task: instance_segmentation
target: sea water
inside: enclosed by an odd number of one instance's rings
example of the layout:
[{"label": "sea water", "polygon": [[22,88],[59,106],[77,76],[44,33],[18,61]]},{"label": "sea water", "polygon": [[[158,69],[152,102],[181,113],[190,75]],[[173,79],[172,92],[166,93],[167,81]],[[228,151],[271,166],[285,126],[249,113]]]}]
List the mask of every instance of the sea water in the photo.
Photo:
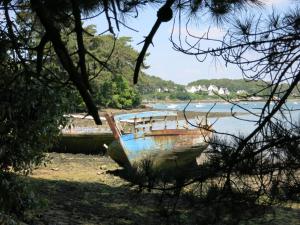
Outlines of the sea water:
[{"label": "sea water", "polygon": [[[168,110],[175,110],[182,111],[187,105],[186,111],[201,112],[206,112],[210,110],[212,112],[247,112],[247,110],[251,110],[253,112],[260,112],[260,111],[263,107],[265,103],[266,102],[253,102],[245,101],[243,102],[237,102],[232,104],[227,102],[219,102],[213,103],[215,102],[201,103],[190,103],[190,104],[182,102],[183,103],[157,103],[149,104],[149,106],[155,109]],[[292,110],[300,110],[300,101],[289,101],[284,105],[287,107]],[[274,102],[271,102],[271,106],[274,105]]]},{"label": "sea water", "polygon": [[[242,134],[246,135],[250,133],[257,125],[258,116],[260,113],[265,103],[266,102],[240,102],[232,104],[225,102],[220,102],[216,103],[211,102],[207,103],[190,103],[187,107],[187,103],[171,103],[156,103],[149,105],[155,109],[166,110],[171,110],[183,111],[186,106],[186,111],[201,112],[205,112],[205,113],[209,111],[213,112],[236,113],[241,113],[236,115],[237,118],[231,117],[233,116],[214,118],[208,118],[209,123],[213,125],[213,129],[218,132],[224,133],[235,134]],[[284,108],[291,110],[285,113],[285,116],[288,116],[294,123],[298,123],[300,116],[300,102],[296,101],[289,101],[285,103]],[[283,121],[287,120],[279,114],[275,116]],[[195,119],[191,119],[189,122],[197,126],[197,122]],[[275,105],[271,102],[270,109]],[[180,124],[184,124],[184,121],[180,121]],[[249,113],[249,112],[256,114],[257,115],[253,115]],[[171,104],[171,108],[169,107]]]}]

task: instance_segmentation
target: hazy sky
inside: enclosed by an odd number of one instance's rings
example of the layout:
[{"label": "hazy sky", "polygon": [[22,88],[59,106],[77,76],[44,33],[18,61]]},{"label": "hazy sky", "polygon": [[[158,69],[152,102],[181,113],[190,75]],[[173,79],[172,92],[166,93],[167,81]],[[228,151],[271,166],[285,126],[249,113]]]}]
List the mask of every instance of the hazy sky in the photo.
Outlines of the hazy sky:
[{"label": "hazy sky", "polygon": [[[149,56],[146,62],[151,67],[145,71],[149,74],[157,76],[167,80],[171,80],[177,83],[186,84],[192,81],[199,79],[228,78],[241,78],[241,72],[234,66],[226,66],[221,61],[217,63],[211,59],[207,59],[206,61],[201,63],[196,60],[193,56],[189,56],[174,50],[170,41],[169,40],[172,28],[172,22],[167,23],[163,23],[156,34],[153,42],[154,46],[150,46],[148,50]],[[145,7],[145,9],[140,12],[138,18],[126,18],[126,24],[139,31],[135,32],[124,27],[123,26],[117,36],[129,36],[133,38],[132,46],[138,50],[141,49],[142,45],[136,45],[140,42],[143,41],[144,37],[149,33],[156,18],[156,12],[157,8]],[[226,32],[219,29],[206,17],[202,17],[192,27],[192,32],[195,34],[202,34],[206,32],[208,27],[210,27],[210,34],[220,38],[222,37],[222,33]],[[278,11],[289,7],[289,3],[296,0],[264,0],[266,9],[258,9],[261,14],[274,8]],[[106,21],[99,17],[87,23],[91,23],[96,24],[99,33],[108,28],[107,27]],[[179,32],[176,29],[175,32]]]}]

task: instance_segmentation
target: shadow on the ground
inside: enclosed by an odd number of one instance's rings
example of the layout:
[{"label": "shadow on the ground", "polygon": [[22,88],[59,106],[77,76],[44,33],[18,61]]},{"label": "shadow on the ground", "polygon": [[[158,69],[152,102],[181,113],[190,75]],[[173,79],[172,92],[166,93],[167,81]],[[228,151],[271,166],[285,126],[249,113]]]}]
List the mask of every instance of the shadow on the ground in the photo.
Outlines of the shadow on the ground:
[{"label": "shadow on the ground", "polygon": [[54,181],[50,180],[33,178],[29,178],[36,190],[38,196],[46,200],[45,206],[40,208],[37,212],[32,213],[31,217],[26,223],[37,225],[64,225],[68,224],[72,225],[83,224],[89,225],[96,224],[147,224],[196,224],[191,219],[185,210],[179,211],[171,216],[162,215],[158,205],[158,195],[153,193],[140,193],[127,187],[113,187],[100,183],[74,182],[59,180]]},{"label": "shadow on the ground", "polygon": [[[180,224],[184,225],[205,224],[201,218],[209,213],[213,217],[216,212],[208,212],[204,205],[201,206],[184,201],[180,202],[175,213],[169,214],[158,204],[159,194],[151,193],[139,193],[135,190],[130,189],[128,186],[112,187],[101,183],[75,182],[60,180],[51,180],[32,178],[28,178],[35,188],[38,196],[46,200],[45,206],[31,213],[31,216],[24,222],[34,225],[75,225],[79,224],[90,225],[134,224],[153,225],[161,225],[168,224],[173,225]],[[300,224],[300,209],[283,208],[277,207],[277,214],[272,215],[271,211],[262,219],[260,218],[240,223],[253,225],[264,224]]]},{"label": "shadow on the ground", "polygon": [[[38,196],[46,202],[39,208],[32,211],[27,210],[25,223],[33,225],[77,225],[81,224],[88,225],[136,224],[141,225],[175,225],[180,224],[184,225],[211,224],[225,207],[217,203],[216,207],[210,207],[208,203],[202,202],[194,195],[187,191],[185,195],[181,196],[176,207],[176,211],[172,211],[174,201],[171,197],[164,199],[163,204],[159,204],[161,194],[154,192],[149,193],[144,191],[140,192],[138,188],[129,186],[129,183],[121,178],[127,175],[126,171],[120,169],[113,161],[106,157],[93,156],[81,154],[66,154],[49,153],[49,161],[46,167],[42,166],[34,170],[30,177],[23,177],[32,184]],[[257,225],[262,224],[300,224],[300,209],[299,205],[295,208],[282,208],[276,207],[277,215],[273,216],[272,212],[267,214],[260,224],[257,219],[245,224]],[[234,204],[235,209],[240,207]]]}]

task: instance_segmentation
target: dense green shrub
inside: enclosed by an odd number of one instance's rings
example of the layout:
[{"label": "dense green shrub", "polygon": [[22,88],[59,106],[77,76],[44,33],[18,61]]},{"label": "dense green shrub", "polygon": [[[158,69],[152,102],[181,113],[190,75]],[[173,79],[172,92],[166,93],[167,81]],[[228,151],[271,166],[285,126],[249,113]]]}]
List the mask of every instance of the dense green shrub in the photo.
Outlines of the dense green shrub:
[{"label": "dense green shrub", "polygon": [[132,87],[131,87],[126,79],[119,75],[112,77],[112,80],[108,80],[103,83],[100,87],[99,97],[100,103],[100,104],[105,106],[106,107],[110,107],[114,108],[125,109],[135,107],[139,105],[141,100],[140,96],[136,90]]},{"label": "dense green shrub", "polygon": [[10,173],[0,172],[0,213],[14,215],[18,217],[22,217],[25,209],[29,209],[33,207],[38,203],[35,195],[30,185],[23,180],[19,177]]},{"label": "dense green shrub", "polygon": [[15,71],[15,79],[11,83],[12,72],[0,66],[0,87],[6,87],[0,90],[0,118],[1,122],[0,129],[0,166],[1,170],[7,170],[10,168],[16,171],[28,172],[32,165],[39,164],[44,156],[44,152],[51,147],[59,133],[59,126],[64,124],[65,120],[63,117],[64,107],[61,96],[63,94],[46,84],[41,83],[34,78],[32,74],[26,73],[22,71]]}]

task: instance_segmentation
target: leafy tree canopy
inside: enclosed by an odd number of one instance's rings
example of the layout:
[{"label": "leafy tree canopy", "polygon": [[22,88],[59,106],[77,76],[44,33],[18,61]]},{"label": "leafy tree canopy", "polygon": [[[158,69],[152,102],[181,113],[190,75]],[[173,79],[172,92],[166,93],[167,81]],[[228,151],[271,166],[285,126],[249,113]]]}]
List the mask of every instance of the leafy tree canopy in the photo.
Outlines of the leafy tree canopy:
[{"label": "leafy tree canopy", "polygon": [[140,97],[136,90],[135,90],[130,86],[128,81],[122,76],[118,75],[115,75],[112,80],[108,80],[106,81],[102,84],[100,86],[99,96],[100,104],[105,106],[106,107],[110,107],[122,109],[123,108],[131,108],[136,106],[141,103],[140,102]]}]

